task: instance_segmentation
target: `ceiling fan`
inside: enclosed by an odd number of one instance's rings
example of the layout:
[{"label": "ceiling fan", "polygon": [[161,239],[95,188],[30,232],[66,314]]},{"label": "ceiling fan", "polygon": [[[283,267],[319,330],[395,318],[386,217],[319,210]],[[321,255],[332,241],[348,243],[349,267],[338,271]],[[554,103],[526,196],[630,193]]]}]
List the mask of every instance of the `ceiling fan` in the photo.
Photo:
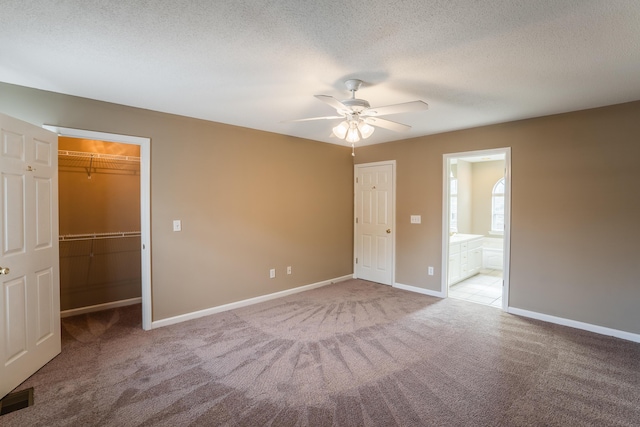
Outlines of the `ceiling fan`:
[{"label": "ceiling fan", "polygon": [[357,79],[345,80],[345,85],[352,95],[350,99],[340,101],[329,95],[315,95],[315,97],[336,109],[338,115],[291,120],[295,122],[321,120],[344,119],[341,123],[334,127],[332,136],[345,140],[353,145],[361,139],[367,139],[373,132],[375,126],[395,131],[408,131],[411,126],[385,119],[380,117],[394,114],[426,110],[429,105],[421,100],[372,108],[368,101],[356,98],[355,94],[363,82]]}]

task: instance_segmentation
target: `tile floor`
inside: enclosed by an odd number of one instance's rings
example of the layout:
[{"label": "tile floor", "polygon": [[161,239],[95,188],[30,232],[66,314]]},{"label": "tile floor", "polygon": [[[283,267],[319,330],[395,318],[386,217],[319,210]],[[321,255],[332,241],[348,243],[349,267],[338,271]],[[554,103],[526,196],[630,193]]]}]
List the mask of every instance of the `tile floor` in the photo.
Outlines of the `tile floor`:
[{"label": "tile floor", "polygon": [[449,297],[487,305],[495,307],[502,308],[502,270],[498,270],[482,269],[479,273],[465,280],[449,287]]}]

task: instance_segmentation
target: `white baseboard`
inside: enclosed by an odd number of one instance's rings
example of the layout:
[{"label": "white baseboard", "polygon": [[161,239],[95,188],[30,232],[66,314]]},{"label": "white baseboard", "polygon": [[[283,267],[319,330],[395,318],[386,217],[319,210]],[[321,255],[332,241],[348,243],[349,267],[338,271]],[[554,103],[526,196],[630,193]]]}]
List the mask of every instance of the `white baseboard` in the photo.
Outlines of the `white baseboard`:
[{"label": "white baseboard", "polygon": [[544,321],[560,325],[567,326],[600,334],[614,337],[640,343],[640,334],[623,331],[573,320],[521,309],[512,307],[508,307],[507,312],[512,314],[535,319]]},{"label": "white baseboard", "polygon": [[138,298],[134,298],[112,302],[95,305],[62,311],[60,313],[60,317],[63,318],[83,314],[105,310],[114,308],[127,306],[136,304],[140,304],[143,298],[139,297]]},{"label": "white baseboard", "polygon": [[443,293],[439,291],[436,291],[417,287],[409,285],[399,284],[401,283],[395,283],[392,287],[422,294],[440,298],[444,298],[445,297]]},{"label": "white baseboard", "polygon": [[[623,331],[573,320],[540,313],[512,307],[507,307],[507,313],[535,319],[551,323],[575,328],[592,332],[603,335],[610,336],[640,343],[640,334]],[[413,286],[395,283],[393,287],[409,291],[436,297],[443,298],[446,296],[441,292],[430,290]]]},{"label": "white baseboard", "polygon": [[354,278],[352,274],[344,276],[286,290],[227,304],[172,317],[151,322],[151,328],[154,329],[214,314],[259,303],[278,298],[336,283]]}]

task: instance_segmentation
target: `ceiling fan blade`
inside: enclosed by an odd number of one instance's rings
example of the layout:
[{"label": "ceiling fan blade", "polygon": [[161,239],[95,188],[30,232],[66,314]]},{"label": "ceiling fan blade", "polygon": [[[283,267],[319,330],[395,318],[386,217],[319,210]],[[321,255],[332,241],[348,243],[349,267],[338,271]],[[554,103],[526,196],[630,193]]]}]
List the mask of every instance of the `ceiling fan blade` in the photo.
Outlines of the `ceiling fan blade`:
[{"label": "ceiling fan blade", "polygon": [[338,100],[330,96],[326,95],[314,95],[316,98],[326,103],[334,108],[338,111],[343,110],[349,110],[349,108],[341,102]]},{"label": "ceiling fan blade", "polygon": [[308,121],[323,120],[342,119],[345,117],[343,116],[324,116],[326,117],[321,117],[305,118],[301,119],[289,120],[283,121],[286,122],[301,122]]},{"label": "ceiling fan blade", "polygon": [[403,131],[407,131],[411,129],[411,126],[384,119],[376,117],[367,117],[363,120],[368,124],[378,127],[400,132]]},{"label": "ceiling fan blade", "polygon": [[378,116],[395,114],[407,112],[420,111],[428,109],[428,104],[419,100],[415,101],[391,105],[367,109],[363,114],[367,116]]}]

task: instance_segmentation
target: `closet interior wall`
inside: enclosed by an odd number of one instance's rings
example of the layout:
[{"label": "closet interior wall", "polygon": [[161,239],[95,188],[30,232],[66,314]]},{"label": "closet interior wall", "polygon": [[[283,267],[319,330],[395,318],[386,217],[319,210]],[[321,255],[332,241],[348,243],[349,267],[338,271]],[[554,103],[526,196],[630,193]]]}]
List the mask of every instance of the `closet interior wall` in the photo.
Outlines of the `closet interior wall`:
[{"label": "closet interior wall", "polygon": [[61,311],[70,310],[137,298],[141,297],[140,194],[140,147],[135,145],[59,137],[59,199]]}]

